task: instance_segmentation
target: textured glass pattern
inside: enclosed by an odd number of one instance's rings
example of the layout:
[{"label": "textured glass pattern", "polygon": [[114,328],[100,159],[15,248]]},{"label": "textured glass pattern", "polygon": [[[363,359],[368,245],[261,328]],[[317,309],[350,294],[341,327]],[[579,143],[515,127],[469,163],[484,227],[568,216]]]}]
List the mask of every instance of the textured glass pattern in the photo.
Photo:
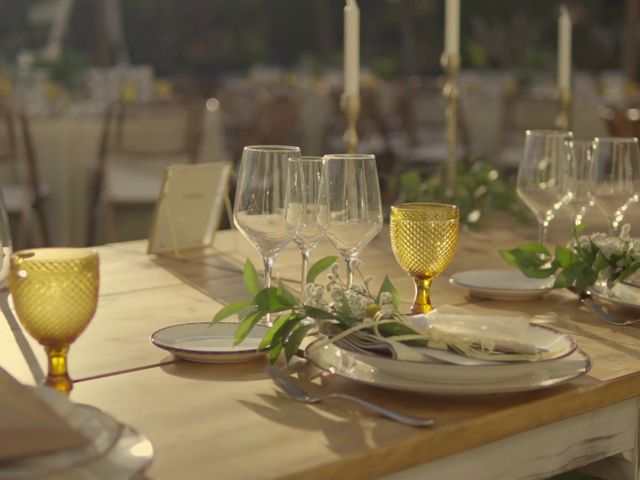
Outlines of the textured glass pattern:
[{"label": "textured glass pattern", "polygon": [[27,250],[15,253],[11,258],[10,287],[17,315],[22,325],[38,342],[46,347],[49,359],[49,373],[47,383],[66,393],[72,388],[66,372],[66,352],[69,346],[84,330],[94,315],[97,303],[99,283],[99,262],[97,253],[86,249],[52,248]]},{"label": "textured glass pattern", "polygon": [[424,313],[431,310],[429,295],[430,284],[433,278],[442,272],[453,258],[457,244],[459,232],[459,209],[453,205],[435,204],[402,204],[391,207],[390,231],[392,248],[396,259],[402,268],[414,278],[417,288],[416,297],[411,313]]}]

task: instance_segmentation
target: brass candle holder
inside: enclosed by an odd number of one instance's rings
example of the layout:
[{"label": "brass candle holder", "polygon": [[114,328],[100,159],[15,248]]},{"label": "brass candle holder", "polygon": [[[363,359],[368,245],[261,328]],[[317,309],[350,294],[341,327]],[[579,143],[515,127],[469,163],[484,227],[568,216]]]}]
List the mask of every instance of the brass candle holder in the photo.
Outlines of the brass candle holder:
[{"label": "brass candle holder", "polygon": [[343,136],[344,141],[346,145],[346,149],[347,153],[357,153],[359,140],[357,130],[357,123],[359,116],[361,104],[360,101],[360,97],[356,95],[348,95],[344,94],[342,98],[342,105],[345,115],[346,125],[346,129]]},{"label": "brass candle holder", "polygon": [[444,53],[441,58],[441,64],[447,75],[447,79],[442,92],[446,102],[446,116],[448,153],[447,174],[446,181],[448,190],[452,191],[456,181],[458,156],[457,147],[458,108],[459,96],[458,80],[460,68],[460,56],[457,54],[448,54]]},{"label": "brass candle holder", "polygon": [[572,124],[571,112],[572,106],[572,96],[570,88],[562,88],[559,92],[559,109],[555,121],[555,125],[559,130],[570,131]]}]

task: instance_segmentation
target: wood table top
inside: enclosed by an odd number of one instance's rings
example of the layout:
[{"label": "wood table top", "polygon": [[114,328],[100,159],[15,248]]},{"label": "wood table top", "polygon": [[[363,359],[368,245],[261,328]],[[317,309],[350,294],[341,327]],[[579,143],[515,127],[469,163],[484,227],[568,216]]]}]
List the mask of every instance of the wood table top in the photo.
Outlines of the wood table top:
[{"label": "wood table top", "polygon": [[[334,376],[318,376],[318,371],[297,359],[291,367],[310,390],[354,393],[409,414],[436,418],[432,428],[416,429],[396,424],[338,400],[315,405],[300,404],[285,397],[264,373],[264,360],[238,365],[205,365],[179,361],[149,343],[149,335],[159,328],[178,323],[208,321],[225,302],[244,296],[239,270],[247,256],[260,265],[256,252],[236,231],[222,231],[216,237],[216,255],[195,259],[158,259],[145,255],[146,242],[132,242],[101,247],[101,291],[98,311],[89,328],[70,349],[70,372],[77,381],[70,397],[75,401],[95,405],[149,436],[158,453],[147,475],[151,478],[210,478],[217,474],[225,478],[322,478],[338,474],[352,478],[372,477],[442,458],[504,437],[627,399],[640,394],[640,327],[613,327],[602,323],[578,303],[575,295],[567,291],[555,291],[535,301],[502,302],[468,297],[465,291],[449,284],[447,278],[454,272],[475,268],[507,268],[497,250],[522,243],[523,231],[510,227],[462,234],[455,259],[445,273],[434,282],[432,297],[434,305],[461,305],[480,313],[523,313],[549,321],[551,325],[573,335],[579,345],[592,359],[593,367],[589,374],[567,384],[543,391],[458,398],[395,392],[352,383]],[[386,230],[363,252],[364,270],[380,283],[386,273],[397,286],[404,305],[410,305],[414,284],[394,260]],[[16,341],[22,331],[10,322],[0,322],[0,365],[22,381],[33,384],[33,374]],[[289,247],[276,260],[276,277],[295,279],[299,276],[299,252]],[[44,365],[43,349],[24,335],[42,369]],[[334,252],[325,243],[312,253],[315,259]]]}]

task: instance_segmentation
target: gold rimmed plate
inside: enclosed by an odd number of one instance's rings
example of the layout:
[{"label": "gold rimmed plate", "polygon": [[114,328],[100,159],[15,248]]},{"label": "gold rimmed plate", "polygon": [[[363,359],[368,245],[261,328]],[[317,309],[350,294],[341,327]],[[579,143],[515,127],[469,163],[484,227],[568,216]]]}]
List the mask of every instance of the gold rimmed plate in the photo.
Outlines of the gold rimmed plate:
[{"label": "gold rimmed plate", "polygon": [[151,334],[151,341],[155,346],[170,352],[179,358],[197,363],[239,363],[254,360],[265,356],[269,348],[260,349],[259,344],[269,328],[258,325],[254,327],[245,340],[240,345],[234,345],[234,336],[238,325],[234,323],[224,323],[212,324],[208,322],[200,322],[175,325],[163,328]]}]

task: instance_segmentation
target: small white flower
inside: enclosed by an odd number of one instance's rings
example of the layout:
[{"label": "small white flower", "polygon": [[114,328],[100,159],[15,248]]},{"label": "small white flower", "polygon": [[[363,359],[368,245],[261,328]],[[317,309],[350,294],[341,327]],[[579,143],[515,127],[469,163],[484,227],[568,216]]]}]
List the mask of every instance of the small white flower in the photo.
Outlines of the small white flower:
[{"label": "small white flower", "polygon": [[339,267],[338,263],[334,263],[331,267],[331,269],[330,270],[332,275],[338,276],[339,274]]},{"label": "small white flower", "polygon": [[387,303],[389,304],[381,304],[380,307],[380,314],[384,316],[384,317],[388,317],[393,316],[394,311],[394,307],[392,303]]},{"label": "small white flower", "polygon": [[619,237],[623,240],[627,240],[625,241],[631,240],[630,234],[631,226],[630,224],[626,224],[622,226],[621,231]]},{"label": "small white flower", "polygon": [[382,292],[380,295],[380,307],[391,304],[392,306],[393,297],[391,293],[389,292]]},{"label": "small white flower", "polygon": [[350,260],[350,265],[352,269],[356,270],[362,267],[363,264],[362,261],[357,258],[353,258],[351,259]]},{"label": "small white flower", "polygon": [[373,276],[366,276],[364,279],[364,284],[368,286],[369,285],[373,282]]},{"label": "small white flower", "polygon": [[598,247],[605,258],[610,259],[612,255],[621,255],[625,253],[625,242],[619,238],[613,237],[609,237],[597,242],[596,245]]}]

